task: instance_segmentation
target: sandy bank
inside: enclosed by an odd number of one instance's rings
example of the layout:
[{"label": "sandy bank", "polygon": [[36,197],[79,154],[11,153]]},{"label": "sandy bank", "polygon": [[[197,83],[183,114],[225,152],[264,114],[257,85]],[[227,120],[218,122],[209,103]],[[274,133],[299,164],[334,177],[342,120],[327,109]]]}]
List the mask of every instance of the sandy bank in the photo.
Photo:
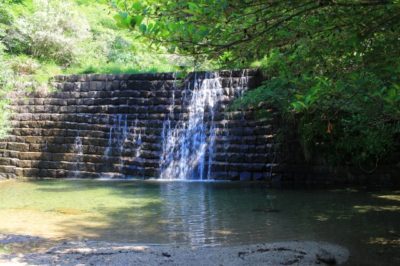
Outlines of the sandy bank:
[{"label": "sandy bank", "polygon": [[[347,261],[349,254],[348,250],[342,247],[324,242],[304,241],[296,241],[272,243],[227,247],[210,247],[192,248],[180,246],[152,245],[145,245],[101,242],[91,241],[84,241],[80,242],[65,242],[43,252],[23,254],[0,254],[0,265],[325,265],[341,264]],[[8,244],[13,237],[7,236]],[[36,241],[28,236],[27,241]],[[18,236],[17,240],[21,241],[24,237]],[[7,239],[4,235],[2,240]]]}]

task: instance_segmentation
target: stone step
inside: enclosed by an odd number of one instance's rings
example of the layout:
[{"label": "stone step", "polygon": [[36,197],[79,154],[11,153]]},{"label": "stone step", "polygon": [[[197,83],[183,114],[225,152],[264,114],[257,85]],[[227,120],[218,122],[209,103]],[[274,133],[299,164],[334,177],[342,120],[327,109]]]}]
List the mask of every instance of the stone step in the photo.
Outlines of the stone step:
[{"label": "stone step", "polygon": [[[82,152],[85,154],[92,154],[105,155],[107,148],[112,154],[119,153],[135,154],[138,149],[145,153],[160,153],[162,150],[161,138],[148,136],[143,136],[141,142],[134,140],[126,140],[120,144],[113,140],[111,147],[108,139],[103,138],[81,138],[81,144],[78,148],[75,143],[76,139],[71,137],[65,138],[61,137],[44,139],[39,139],[39,137],[30,137],[30,139],[37,139],[44,142],[39,143],[5,142],[0,144],[3,154],[6,152],[12,153],[17,152],[54,152],[73,153]],[[219,144],[224,143],[216,139],[216,146],[214,146],[214,152],[224,154],[224,153],[237,154],[254,154],[251,156],[261,156],[272,152],[276,153],[276,149],[272,149],[270,145],[273,145],[265,139],[241,137],[244,139],[230,139],[229,144]]]},{"label": "stone step", "polygon": [[[193,92],[193,77],[210,79],[219,75],[201,72],[190,75],[192,79],[178,80],[173,74],[137,75],[77,75],[55,77],[54,84],[59,91],[45,95],[41,93],[18,97],[11,105],[12,115],[12,129],[9,136],[0,141],[0,178],[10,178],[18,176],[35,177],[99,177],[103,174],[107,176],[130,176],[146,178],[159,176],[162,154],[163,128],[167,119],[173,129],[180,121],[189,119],[188,100]],[[242,180],[266,178],[262,174],[269,173],[275,166],[270,162],[275,162],[279,145],[275,145],[275,137],[274,118],[276,111],[266,105],[262,106],[270,115],[264,119],[258,119],[254,110],[233,111],[228,108],[232,100],[240,96],[240,87],[244,91],[258,83],[257,71],[220,71],[220,91],[216,91],[219,101],[213,110],[205,107],[204,121],[206,125],[205,134],[210,135],[212,118],[212,129],[215,134],[215,142],[212,167],[215,178]],[[112,136],[110,143],[110,131]]]},{"label": "stone step", "polygon": [[[58,107],[64,107],[73,105],[82,107],[86,106],[101,106],[108,105],[112,106],[125,105],[152,106],[163,105],[169,106],[174,105],[176,106],[187,105],[189,99],[192,92],[187,90],[175,90],[171,91],[165,90],[161,90],[153,91],[132,89],[134,90],[115,90],[106,92],[102,91],[78,92],[59,92],[51,94],[44,98],[40,97],[24,98],[18,100],[10,106],[22,108],[47,107],[51,106]],[[237,89],[226,87],[221,90],[221,94],[218,95],[219,103],[229,103],[234,99],[238,97],[238,93]],[[35,109],[29,109],[32,111]]]},{"label": "stone step", "polygon": [[[165,119],[174,120],[178,120],[188,116],[187,110],[182,111],[180,107],[175,106],[173,111],[171,114],[171,106],[141,107],[134,107],[128,106],[105,106],[81,107],[85,110],[77,110],[75,106],[68,106],[56,108],[49,113],[46,106],[35,111],[34,117],[31,112],[20,111],[19,113],[15,113],[10,117],[15,121],[61,121],[94,123],[94,121],[105,121],[112,122],[116,120],[121,116],[125,119],[127,118],[128,122],[133,122],[137,119],[154,121],[155,120],[165,121]],[[213,117],[213,121],[218,124],[221,123],[221,126],[230,126],[230,123],[244,122],[254,124],[254,123],[262,125],[272,121],[272,119],[261,121],[255,121],[253,112],[247,112],[243,113],[239,112],[233,112],[229,113],[221,110],[214,110]],[[204,114],[204,119],[207,121],[211,121],[212,115],[207,108]]]},{"label": "stone step", "polygon": [[[93,81],[103,81],[124,80],[147,81],[156,81],[173,80],[177,79],[176,73],[143,73],[139,74],[97,74],[75,75],[63,75],[54,77],[54,80],[58,82],[70,82]],[[258,70],[252,69],[246,69],[242,70],[223,70],[216,73],[196,72],[196,78],[212,77],[216,75],[216,74],[220,77],[231,78],[231,77],[254,76],[258,76],[259,74]],[[194,75],[194,73],[190,73],[186,79]]]},{"label": "stone step", "polygon": [[262,163],[271,162],[275,157],[275,155],[273,154],[264,153],[260,154],[238,153],[215,153],[213,159],[213,161],[219,162],[234,163]]},{"label": "stone step", "polygon": [[[80,123],[104,125],[110,125],[125,122],[130,126],[137,125],[151,125],[155,123],[155,126],[162,126],[166,119],[173,123],[179,122],[186,114],[165,114],[161,116],[153,114],[143,114],[143,116],[132,114],[90,114],[86,113],[72,114],[66,114],[66,115],[46,113],[47,114],[37,114],[33,117],[29,114],[24,113],[20,114],[14,114],[12,122],[16,125],[29,125],[29,123]],[[264,126],[271,125],[275,122],[271,119],[266,119],[262,121],[256,120],[252,118],[248,119],[242,117],[242,114],[235,114],[236,117],[227,118],[227,112],[223,115],[219,114],[214,115],[214,121],[206,114],[203,120],[207,123],[212,123],[219,128],[228,128],[244,126]],[[251,112],[250,114],[245,114],[245,116],[251,116]]]},{"label": "stone step", "polygon": [[16,175],[20,177],[31,178],[35,179],[40,178],[80,178],[78,177],[87,178],[99,178],[101,177],[101,173],[97,172],[81,171],[72,171],[61,169],[50,169],[28,168],[16,168]]},{"label": "stone step", "polygon": [[[151,138],[155,138],[161,142],[164,137],[162,136],[163,128],[156,129],[150,128],[149,129],[141,128],[128,127],[126,131],[121,128],[108,128],[92,127],[79,127],[77,124],[76,127],[71,127],[68,130],[67,127],[61,128],[13,128],[10,132],[11,136],[19,137],[20,136],[28,137],[28,139],[34,139],[35,136],[54,137],[75,138],[79,136],[82,140],[87,139],[95,138],[108,140],[110,137],[110,130],[113,139],[119,139],[124,137],[125,135],[127,139],[132,139],[136,138],[140,135],[144,138],[150,137]],[[213,135],[217,141],[225,142],[231,142],[238,138],[253,139],[261,138],[266,139],[272,139],[276,135],[272,135],[273,131],[270,127],[260,128],[262,127],[254,129],[248,128],[240,128],[227,130],[219,129],[213,129]],[[210,130],[206,129],[204,133],[210,138]]]},{"label": "stone step", "polygon": [[215,152],[219,152],[224,153],[222,152],[238,153],[245,154],[250,152],[254,154],[262,154],[266,153],[275,152],[279,149],[279,144],[275,144],[273,143],[256,145],[238,144],[224,143],[220,144],[218,141],[215,147]]}]

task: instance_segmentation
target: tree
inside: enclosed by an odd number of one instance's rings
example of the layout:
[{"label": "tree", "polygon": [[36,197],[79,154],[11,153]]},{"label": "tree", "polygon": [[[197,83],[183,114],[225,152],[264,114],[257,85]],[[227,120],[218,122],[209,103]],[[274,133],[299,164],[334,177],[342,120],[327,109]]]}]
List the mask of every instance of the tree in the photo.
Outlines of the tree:
[{"label": "tree", "polygon": [[399,1],[379,0],[352,1],[330,0],[308,1],[304,0],[286,1],[272,1],[258,0],[254,1],[236,0],[196,0],[160,1],[148,0],[142,1],[116,1],[122,11],[119,15],[120,24],[138,29],[155,44],[169,44],[170,51],[188,55],[210,57],[230,61],[240,61],[247,62],[261,58],[272,48],[279,48],[286,51],[296,49],[297,46],[312,43],[316,53],[321,54],[326,54],[326,45],[336,41],[335,53],[345,55],[348,51],[362,53],[372,49],[375,42],[381,42],[382,36],[398,42],[395,36],[398,31],[400,22],[397,18],[400,14],[400,6]]},{"label": "tree", "polygon": [[351,164],[372,169],[380,162],[384,161],[397,147],[400,136],[400,41],[400,0],[294,0],[290,1],[272,0],[176,0],[115,1],[121,11],[116,18],[120,25],[136,29],[153,44],[168,46],[170,52],[193,56],[199,60],[207,58],[217,61],[223,66],[248,66],[258,59],[270,78],[259,88],[248,93],[234,105],[238,108],[253,106],[263,111],[259,101],[268,101],[276,106],[286,121],[296,121],[296,128],[300,134],[306,157],[321,154],[332,163]]}]

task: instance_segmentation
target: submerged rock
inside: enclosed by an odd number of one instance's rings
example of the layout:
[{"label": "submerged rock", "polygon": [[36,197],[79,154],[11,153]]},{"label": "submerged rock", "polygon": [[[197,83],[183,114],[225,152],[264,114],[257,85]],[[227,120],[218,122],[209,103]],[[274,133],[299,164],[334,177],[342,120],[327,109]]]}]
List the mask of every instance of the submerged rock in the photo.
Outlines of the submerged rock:
[{"label": "submerged rock", "polygon": [[321,248],[316,255],[317,262],[321,262],[326,264],[329,265],[336,265],[337,263],[335,256],[326,250]]}]

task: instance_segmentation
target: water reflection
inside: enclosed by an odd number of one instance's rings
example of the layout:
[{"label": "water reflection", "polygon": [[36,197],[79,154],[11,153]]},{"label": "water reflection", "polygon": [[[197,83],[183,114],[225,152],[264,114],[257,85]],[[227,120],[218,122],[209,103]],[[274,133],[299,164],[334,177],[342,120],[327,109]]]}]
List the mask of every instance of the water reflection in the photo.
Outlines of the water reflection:
[{"label": "water reflection", "polygon": [[100,182],[76,180],[74,181],[53,181],[26,183],[0,183],[0,233],[9,233],[26,234],[75,240],[82,238],[123,242],[170,244],[193,246],[235,245],[290,240],[312,240],[332,242],[345,246],[350,249],[354,261],[358,264],[369,265],[373,262],[383,262],[388,265],[400,262],[400,234],[400,203],[397,199],[398,192],[377,193],[341,190],[332,191],[304,190],[269,190],[258,184],[178,182]]},{"label": "water reflection", "polygon": [[178,184],[169,183],[160,187],[160,197],[164,199],[164,203],[161,210],[163,219],[167,221],[163,226],[163,232],[168,232],[168,239],[170,243],[181,243],[184,237],[184,242],[188,243],[192,246],[200,246],[207,245],[213,237],[212,232],[210,236],[208,233],[215,223],[215,217],[207,214],[214,212],[210,203],[209,191],[203,186],[199,186],[196,192],[192,191],[192,187],[182,183]]}]

